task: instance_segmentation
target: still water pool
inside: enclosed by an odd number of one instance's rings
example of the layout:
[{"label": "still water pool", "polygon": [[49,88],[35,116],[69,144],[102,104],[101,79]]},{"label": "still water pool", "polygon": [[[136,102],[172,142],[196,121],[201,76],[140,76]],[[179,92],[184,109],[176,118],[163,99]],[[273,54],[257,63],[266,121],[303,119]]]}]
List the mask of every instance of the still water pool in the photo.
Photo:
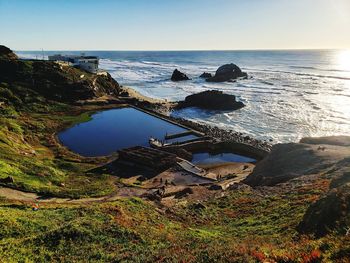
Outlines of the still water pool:
[{"label": "still water pool", "polygon": [[[169,134],[184,132],[186,129],[133,108],[128,107],[103,111],[92,115],[90,121],[78,124],[58,134],[59,141],[71,150],[83,156],[101,156],[108,155],[120,149],[138,145],[143,146],[149,146],[148,141],[151,136],[159,139],[163,139],[166,133]],[[176,138],[177,141],[187,140],[190,137]],[[192,134],[190,138],[196,138]]]},{"label": "still water pool", "polygon": [[212,154],[211,154],[207,152],[203,153],[197,153],[193,154],[193,158],[192,162],[196,164],[205,164],[216,163],[235,162],[248,162],[246,163],[252,162],[256,162],[256,160],[248,157],[232,153],[228,153]]}]

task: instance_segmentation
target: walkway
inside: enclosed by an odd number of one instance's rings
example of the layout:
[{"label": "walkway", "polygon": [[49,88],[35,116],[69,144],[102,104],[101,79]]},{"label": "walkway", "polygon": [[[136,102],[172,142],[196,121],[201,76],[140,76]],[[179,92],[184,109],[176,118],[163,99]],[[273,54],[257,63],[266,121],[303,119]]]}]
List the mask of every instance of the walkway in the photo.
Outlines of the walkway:
[{"label": "walkway", "polygon": [[203,169],[196,166],[192,163],[186,160],[182,159],[180,159],[182,160],[176,163],[183,169],[188,172],[201,177],[204,178],[212,180],[216,180],[216,175],[209,173],[208,173]]}]

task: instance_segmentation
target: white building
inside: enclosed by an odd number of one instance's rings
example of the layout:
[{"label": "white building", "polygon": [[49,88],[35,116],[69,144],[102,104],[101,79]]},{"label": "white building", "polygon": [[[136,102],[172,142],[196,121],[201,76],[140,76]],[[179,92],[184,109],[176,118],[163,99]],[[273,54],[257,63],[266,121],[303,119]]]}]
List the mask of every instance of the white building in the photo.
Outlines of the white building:
[{"label": "white building", "polygon": [[48,56],[49,61],[60,61],[67,62],[73,66],[77,67],[86,71],[93,73],[97,73],[98,71],[99,58],[96,56],[87,56],[83,55],[79,56],[67,56],[59,54],[54,54],[56,55]]}]

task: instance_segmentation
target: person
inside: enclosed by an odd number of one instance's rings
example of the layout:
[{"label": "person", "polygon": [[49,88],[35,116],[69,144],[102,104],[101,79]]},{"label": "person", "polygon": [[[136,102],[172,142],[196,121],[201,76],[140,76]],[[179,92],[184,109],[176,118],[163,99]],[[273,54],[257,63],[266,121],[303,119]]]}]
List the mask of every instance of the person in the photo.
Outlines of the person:
[{"label": "person", "polygon": [[32,207],[32,210],[35,211],[39,210],[39,203],[34,203]]}]

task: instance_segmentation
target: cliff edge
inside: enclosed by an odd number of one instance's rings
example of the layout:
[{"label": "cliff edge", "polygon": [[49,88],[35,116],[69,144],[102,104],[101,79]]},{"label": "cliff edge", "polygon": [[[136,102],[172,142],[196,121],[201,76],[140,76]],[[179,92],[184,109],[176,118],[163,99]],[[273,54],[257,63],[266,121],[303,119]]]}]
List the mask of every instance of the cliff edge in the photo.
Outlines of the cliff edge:
[{"label": "cliff edge", "polygon": [[38,60],[24,60],[20,59],[8,48],[4,46],[0,46],[0,83],[6,83],[9,89],[16,89],[17,85],[21,87],[21,91],[17,90],[21,97],[25,96],[26,92],[24,89],[30,90],[48,99],[64,102],[72,102],[80,100],[92,99],[106,95],[113,96],[118,96],[120,89],[118,82],[113,79],[108,73],[101,75],[92,74],[73,67],[61,65],[55,62]]}]

